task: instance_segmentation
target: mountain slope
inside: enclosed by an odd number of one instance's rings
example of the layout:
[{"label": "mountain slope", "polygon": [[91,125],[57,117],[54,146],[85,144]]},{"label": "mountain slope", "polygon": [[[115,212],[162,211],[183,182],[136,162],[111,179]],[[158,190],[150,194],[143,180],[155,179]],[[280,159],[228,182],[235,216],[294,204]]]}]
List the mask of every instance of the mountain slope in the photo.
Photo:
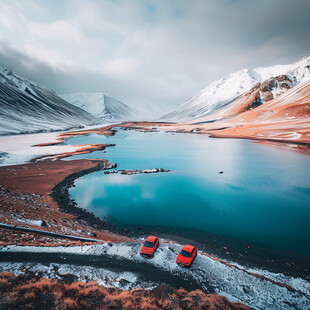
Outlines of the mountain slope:
[{"label": "mountain slope", "polygon": [[[220,112],[230,107],[240,96],[249,91],[258,84],[261,84],[267,80],[282,75],[286,75],[286,78],[291,82],[290,88],[300,83],[310,79],[310,54],[290,65],[280,65],[269,67],[262,67],[251,70],[247,69],[244,69],[228,75],[218,81],[214,82],[174,110],[165,115],[160,118],[162,120],[178,122],[187,122],[205,118],[209,121],[219,119],[217,118],[222,116]],[[278,92],[275,91],[272,97],[282,93],[282,91]]]},{"label": "mountain slope", "polygon": [[196,120],[195,122],[199,123],[216,121],[232,117],[239,114],[256,108],[275,98],[293,87],[294,87],[294,82],[286,75],[281,75],[269,79],[261,83],[257,83],[254,87],[234,100],[228,105],[224,108],[220,109],[209,115]]},{"label": "mountain slope", "polygon": [[237,115],[229,120],[229,122],[236,122],[259,123],[269,123],[277,121],[281,121],[286,122],[293,119],[303,119],[309,121],[310,117],[310,79],[298,85],[279,96],[254,109],[248,111],[242,114]]},{"label": "mountain slope", "polygon": [[36,83],[23,78],[13,73],[7,69],[0,67],[0,135],[7,134],[13,134],[67,129],[75,127],[98,124],[102,122],[99,118],[95,117],[84,111],[70,104],[50,90]]},{"label": "mountain slope", "polygon": [[214,136],[221,137],[239,137],[252,138],[273,141],[282,141],[286,142],[291,141],[297,143],[309,145],[310,141],[310,79],[294,87],[286,92],[264,104],[256,108],[237,115],[229,119],[226,119],[213,124],[207,123],[202,125],[206,130]]},{"label": "mountain slope", "polygon": [[[190,124],[168,124],[159,128],[164,131],[189,132],[196,132],[208,134],[213,137],[232,138],[244,138],[287,143],[287,147],[302,151],[310,154],[309,145],[310,147],[310,79],[295,86],[273,99],[255,108],[237,114],[228,118],[224,118],[214,122],[198,122]],[[246,106],[245,102],[241,102],[241,97],[239,104]],[[245,96],[243,100],[247,101],[249,98]]]},{"label": "mountain slope", "polygon": [[67,101],[74,105],[95,116],[108,121],[121,120],[127,120],[133,117],[134,110],[127,105],[116,99],[99,92],[89,93],[83,92],[84,93],[79,93],[65,94],[60,96]]}]

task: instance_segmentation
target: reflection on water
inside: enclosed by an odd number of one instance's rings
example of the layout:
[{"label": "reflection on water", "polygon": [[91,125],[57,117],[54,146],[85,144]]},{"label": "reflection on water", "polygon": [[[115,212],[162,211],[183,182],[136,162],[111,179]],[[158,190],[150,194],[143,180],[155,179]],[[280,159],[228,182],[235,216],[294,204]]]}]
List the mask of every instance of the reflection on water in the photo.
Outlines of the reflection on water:
[{"label": "reflection on water", "polygon": [[190,134],[144,133],[120,130],[113,138],[94,134],[70,139],[65,143],[85,144],[94,143],[116,143],[115,147],[107,148],[106,153],[98,152],[74,156],[74,158],[105,158],[118,164],[118,169],[134,169],[161,168],[172,169],[171,173],[148,174],[128,176],[115,174],[105,175],[101,171],[83,177],[76,182],[76,187],[69,192],[79,205],[92,211],[97,215],[116,225],[129,225],[158,226],[184,229],[184,233],[193,229],[235,238],[269,247],[305,253],[310,253],[310,229],[308,223],[310,216],[310,157],[298,153],[266,147],[245,140],[231,139],[211,139],[206,136]]}]

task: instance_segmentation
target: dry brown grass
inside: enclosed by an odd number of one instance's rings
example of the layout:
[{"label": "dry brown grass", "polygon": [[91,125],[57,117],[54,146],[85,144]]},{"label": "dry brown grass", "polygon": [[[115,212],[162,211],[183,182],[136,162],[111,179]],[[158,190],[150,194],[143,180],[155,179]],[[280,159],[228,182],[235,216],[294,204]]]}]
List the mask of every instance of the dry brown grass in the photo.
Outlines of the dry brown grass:
[{"label": "dry brown grass", "polygon": [[85,309],[91,309],[95,310],[102,309],[215,309],[249,309],[240,303],[231,303],[224,297],[213,294],[207,294],[199,290],[188,292],[183,289],[175,289],[167,285],[163,285],[153,290],[144,290],[140,289],[130,290],[123,290],[115,288],[106,288],[94,282],[85,283],[74,280],[74,276],[70,275],[65,276],[60,280],[55,280],[37,277],[33,272],[26,271],[25,273],[17,276],[7,272],[0,273],[0,309],[16,310],[23,309],[62,309],[66,310]]}]

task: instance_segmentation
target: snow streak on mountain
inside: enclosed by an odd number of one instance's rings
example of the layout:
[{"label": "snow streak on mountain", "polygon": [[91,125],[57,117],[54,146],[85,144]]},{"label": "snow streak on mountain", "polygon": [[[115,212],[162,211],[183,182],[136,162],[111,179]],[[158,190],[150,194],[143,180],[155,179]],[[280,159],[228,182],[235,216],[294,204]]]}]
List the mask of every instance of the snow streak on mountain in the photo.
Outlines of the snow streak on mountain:
[{"label": "snow streak on mountain", "polygon": [[[251,70],[244,69],[228,75],[218,81],[214,82],[174,110],[161,117],[160,120],[178,122],[188,122],[203,119],[207,121],[213,121],[228,116],[225,110],[230,108],[241,96],[255,87],[261,86],[263,82],[268,85],[270,93],[267,101],[279,95],[288,89],[310,79],[310,54],[292,64],[288,65],[279,65],[268,67],[262,67]],[[261,98],[257,105],[263,104],[266,100]],[[282,79],[286,80],[284,86],[280,80]]]},{"label": "snow streak on mountain", "polygon": [[70,104],[50,90],[29,80],[16,75],[7,69],[0,67],[0,135],[46,131],[61,130],[89,125],[100,124],[102,120]]}]

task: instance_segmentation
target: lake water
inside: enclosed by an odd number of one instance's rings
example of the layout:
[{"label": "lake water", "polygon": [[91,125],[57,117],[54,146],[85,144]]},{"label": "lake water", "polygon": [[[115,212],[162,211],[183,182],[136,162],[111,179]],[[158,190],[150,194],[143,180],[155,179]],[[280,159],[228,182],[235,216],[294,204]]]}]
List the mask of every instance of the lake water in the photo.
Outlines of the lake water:
[{"label": "lake water", "polygon": [[188,237],[194,231],[233,238],[270,248],[310,254],[310,157],[296,152],[274,148],[239,139],[211,139],[205,135],[191,134],[145,133],[128,130],[118,130],[115,136],[109,137],[95,134],[70,138],[64,143],[69,144],[113,143],[117,146],[107,148],[106,153],[99,151],[90,154],[73,156],[73,158],[104,158],[119,165],[116,169],[132,169],[163,168],[173,170],[169,173],[130,175],[111,174],[106,176],[103,171],[81,177],[76,183],[76,187],[70,189],[70,194],[80,206],[91,211],[111,224],[124,227],[133,225],[142,226],[167,227],[180,230]]}]

